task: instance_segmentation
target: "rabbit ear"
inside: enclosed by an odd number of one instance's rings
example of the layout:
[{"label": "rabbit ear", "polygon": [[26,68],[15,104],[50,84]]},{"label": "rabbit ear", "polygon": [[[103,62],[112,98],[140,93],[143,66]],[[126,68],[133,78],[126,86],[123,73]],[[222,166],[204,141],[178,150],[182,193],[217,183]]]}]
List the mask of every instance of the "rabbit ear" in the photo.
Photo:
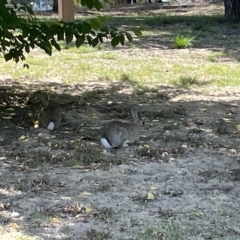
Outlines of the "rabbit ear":
[{"label": "rabbit ear", "polygon": [[47,93],[42,93],[40,96],[41,103],[45,106],[47,106],[49,101],[49,97]]},{"label": "rabbit ear", "polygon": [[130,111],[131,116],[136,124],[137,122],[138,124],[139,120],[136,107],[132,107],[131,106]]}]

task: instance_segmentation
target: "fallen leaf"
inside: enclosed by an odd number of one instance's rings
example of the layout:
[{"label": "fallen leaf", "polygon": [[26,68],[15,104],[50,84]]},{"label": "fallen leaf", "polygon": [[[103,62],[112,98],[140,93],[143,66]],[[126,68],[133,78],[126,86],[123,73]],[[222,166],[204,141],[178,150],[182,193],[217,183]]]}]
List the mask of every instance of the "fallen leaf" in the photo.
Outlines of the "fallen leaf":
[{"label": "fallen leaf", "polygon": [[23,135],[19,137],[19,140],[23,140],[27,138],[25,137],[27,136]]},{"label": "fallen leaf", "polygon": [[87,207],[86,208],[85,212],[87,213],[92,212],[92,209]]},{"label": "fallen leaf", "polygon": [[2,116],[3,119],[8,119],[6,120],[12,119],[12,116]]},{"label": "fallen leaf", "polygon": [[202,215],[202,212],[197,212],[194,214],[198,217],[202,217],[203,213]]},{"label": "fallen leaf", "polygon": [[93,195],[89,192],[85,191],[81,193],[83,194],[81,195],[86,196],[91,196]]},{"label": "fallen leaf", "polygon": [[7,226],[11,228],[16,229],[20,228],[20,226],[16,223],[11,222],[11,224],[10,222]]},{"label": "fallen leaf", "polygon": [[81,165],[75,165],[69,168],[73,169],[84,169],[85,167]]},{"label": "fallen leaf", "polygon": [[92,115],[93,120],[94,119],[98,119],[98,116],[96,115]]},{"label": "fallen leaf", "polygon": [[61,221],[57,218],[53,217],[52,219],[51,217],[51,222],[57,224],[61,223]]},{"label": "fallen leaf", "polygon": [[147,199],[149,200],[153,200],[154,198],[154,197],[153,193],[149,192],[148,193]]}]

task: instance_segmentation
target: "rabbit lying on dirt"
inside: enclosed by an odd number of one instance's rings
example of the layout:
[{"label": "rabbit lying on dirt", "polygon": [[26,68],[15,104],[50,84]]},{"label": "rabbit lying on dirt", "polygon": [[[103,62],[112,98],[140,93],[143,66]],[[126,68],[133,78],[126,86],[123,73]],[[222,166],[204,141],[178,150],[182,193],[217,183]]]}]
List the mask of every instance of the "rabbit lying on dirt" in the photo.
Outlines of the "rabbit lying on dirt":
[{"label": "rabbit lying on dirt", "polygon": [[51,104],[49,102],[49,98],[47,93],[42,93],[40,96],[41,105],[42,107],[38,118],[39,124],[39,128],[46,128],[51,131],[53,130],[57,130],[60,126],[62,121],[62,115],[59,110],[59,109],[55,107]]},{"label": "rabbit lying on dirt", "polygon": [[133,143],[139,139],[141,125],[144,124],[139,120],[138,116],[137,111],[135,108],[131,108],[130,111],[131,117],[133,118],[134,122],[113,121],[107,124],[103,129],[103,133],[101,138],[101,142],[104,147],[107,148],[114,148],[127,147],[129,143]]}]

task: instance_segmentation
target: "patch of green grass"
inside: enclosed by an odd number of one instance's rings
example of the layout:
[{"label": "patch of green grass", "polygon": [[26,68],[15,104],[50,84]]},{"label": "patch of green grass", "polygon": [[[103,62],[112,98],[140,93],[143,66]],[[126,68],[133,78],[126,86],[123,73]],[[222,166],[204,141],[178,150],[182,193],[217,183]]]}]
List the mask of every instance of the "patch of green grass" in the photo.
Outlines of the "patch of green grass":
[{"label": "patch of green grass", "polygon": [[[10,62],[5,63],[1,56],[0,61],[1,65],[0,74],[3,78],[11,78],[25,82],[30,83],[38,82],[39,80],[54,81],[62,83],[74,84],[89,81],[130,81],[135,88],[144,89],[147,87],[151,88],[155,85],[164,84],[196,85],[204,83],[218,86],[235,85],[239,84],[239,68],[238,64],[232,64],[239,60],[239,55],[236,47],[239,36],[238,27],[221,25],[217,22],[222,16],[217,14],[214,9],[214,14],[210,15],[210,11],[204,10],[204,12],[199,8],[184,8],[182,12],[177,12],[173,10],[178,6],[170,6],[172,7],[154,10],[135,12],[128,12],[121,15],[112,14],[111,12],[105,12],[108,16],[106,23],[125,31],[126,30],[131,32],[132,27],[142,27],[143,35],[141,38],[135,38],[133,43],[126,42],[125,46],[120,46],[113,49],[110,45],[109,41],[94,48],[84,45],[77,49],[74,43],[67,44],[61,41],[60,44],[63,48],[61,52],[54,50],[52,56],[50,57],[40,50],[36,49],[28,55],[26,63],[30,66],[30,69],[23,68],[21,64],[17,64]],[[194,43],[192,35],[193,30],[198,31],[198,46],[201,46],[201,51],[196,47],[193,49],[172,50],[173,40],[178,32],[183,33],[176,38],[176,46],[180,48],[190,48]],[[231,40],[222,38],[220,32],[225,28],[229,31],[234,30],[231,34]],[[191,83],[192,80],[178,80],[186,74],[192,76],[192,75],[201,83]],[[92,16],[83,16],[80,14],[76,16],[77,21],[92,18]],[[221,70],[214,71],[215,65],[219,68],[225,66],[230,68],[223,73]],[[226,57],[232,60],[222,64]],[[211,26],[211,34],[208,34],[207,29]],[[216,48],[220,57],[215,56]],[[46,20],[49,17],[44,16]],[[220,54],[224,52],[225,56]],[[214,63],[218,62],[218,66]]]},{"label": "patch of green grass", "polygon": [[189,48],[194,46],[195,38],[196,37],[191,36],[177,35],[174,40],[174,43],[177,48]]},{"label": "patch of green grass", "polygon": [[116,164],[117,165],[122,163],[126,161],[125,159],[121,159],[120,157],[113,156],[109,156],[103,153],[102,149],[98,148],[95,146],[89,146],[82,144],[80,146],[72,148],[71,152],[71,156],[67,159],[63,159],[62,164],[67,167],[74,167],[79,166],[81,167],[88,166],[88,167],[92,165],[97,164],[99,168],[104,169],[109,169],[112,164]]},{"label": "patch of green grass", "polygon": [[84,94],[83,99],[87,99],[91,98],[100,99],[98,100],[102,99],[102,96],[108,93],[107,92],[107,91],[98,89],[99,90],[95,90],[87,92]]},{"label": "patch of green grass", "polygon": [[[34,168],[49,162],[51,162],[51,153],[42,151],[33,151],[31,152],[22,150],[17,152],[17,151],[13,153],[9,153],[9,156],[13,157],[18,158],[21,163],[25,166],[27,166],[31,168]],[[27,184],[23,183],[23,186]]]},{"label": "patch of green grass", "polygon": [[111,234],[108,232],[100,231],[94,230],[96,229],[92,229],[88,231],[87,231],[83,237],[81,237],[81,240],[89,240],[91,239],[94,240],[92,239],[97,240],[107,240],[111,239]]},{"label": "patch of green grass", "polygon": [[118,59],[118,55],[113,52],[107,52],[107,53],[102,55],[102,58],[105,59],[113,60]]},{"label": "patch of green grass", "polygon": [[217,62],[217,60],[215,56],[208,56],[207,59],[209,62]]},{"label": "patch of green grass", "polygon": [[180,77],[178,81],[177,80],[176,85],[181,85],[179,86],[187,88],[190,87],[194,85],[196,86],[200,86],[204,84],[196,78],[194,77],[189,77],[183,76],[185,77]]},{"label": "patch of green grass", "polygon": [[193,28],[194,30],[201,31],[208,31],[210,29],[210,25],[203,21],[198,22],[194,23]]},{"label": "patch of green grass", "polygon": [[115,211],[111,208],[105,208],[107,207],[100,209],[98,209],[97,213],[94,214],[95,218],[100,221],[107,222],[109,218],[113,216],[114,212]]},{"label": "patch of green grass", "polygon": [[125,82],[131,82],[132,81],[131,77],[127,74],[123,73],[120,78],[120,80],[124,81]]},{"label": "patch of green grass", "polygon": [[219,21],[219,16],[215,16],[212,18],[207,18],[206,16],[202,16],[202,19],[197,20],[199,21],[194,21],[192,22],[192,26],[193,30],[202,31],[209,31],[212,26],[215,26],[219,24],[218,19]]},{"label": "patch of green grass", "polygon": [[207,66],[205,70],[206,74],[208,74],[209,79],[211,79],[214,85],[222,87],[229,86],[239,86],[240,82],[239,76],[240,72],[240,68],[236,65],[234,64],[230,65],[226,64],[212,64],[211,66]]},{"label": "patch of green grass", "polygon": [[145,239],[157,240],[161,239],[168,240],[184,240],[184,238],[180,228],[179,224],[175,223],[172,221],[168,221],[162,223],[157,226],[148,228],[139,233],[135,239],[136,240],[147,240]]},{"label": "patch of green grass", "polygon": [[32,213],[30,217],[31,217],[31,221],[36,223],[37,222],[46,223],[50,223],[50,221],[49,217],[41,212],[36,212]]},{"label": "patch of green grass", "polygon": [[144,91],[150,91],[150,88],[146,83],[142,82],[138,82],[135,86],[136,89],[140,89]]},{"label": "patch of green grass", "polygon": [[193,14],[177,14],[173,11],[167,11],[164,9],[159,9],[158,14],[147,12],[149,13],[140,13],[124,14],[124,16],[109,15],[106,21],[106,23],[114,26],[119,27],[123,25],[136,25],[142,27],[141,30],[148,30],[157,29],[162,26],[169,27],[166,25],[175,25],[184,24],[186,29],[186,24],[192,27],[193,26],[200,22],[205,23],[210,26],[218,25],[218,20],[222,19],[222,15],[218,14],[212,15],[205,15],[197,13]]},{"label": "patch of green grass", "polygon": [[70,159],[66,160],[63,161],[64,166],[68,166],[81,165],[81,166],[88,165],[95,163],[101,163],[103,160],[101,153],[101,150],[93,147],[80,147],[75,149],[72,152],[72,156]]}]

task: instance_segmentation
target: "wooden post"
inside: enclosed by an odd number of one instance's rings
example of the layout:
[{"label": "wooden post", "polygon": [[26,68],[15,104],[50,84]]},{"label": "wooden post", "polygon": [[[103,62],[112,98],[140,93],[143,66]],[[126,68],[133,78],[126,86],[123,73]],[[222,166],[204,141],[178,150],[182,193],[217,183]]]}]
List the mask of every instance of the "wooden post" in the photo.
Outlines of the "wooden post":
[{"label": "wooden post", "polygon": [[59,18],[64,21],[69,22],[73,22],[74,20],[74,1],[72,0],[58,0],[58,10]]}]

